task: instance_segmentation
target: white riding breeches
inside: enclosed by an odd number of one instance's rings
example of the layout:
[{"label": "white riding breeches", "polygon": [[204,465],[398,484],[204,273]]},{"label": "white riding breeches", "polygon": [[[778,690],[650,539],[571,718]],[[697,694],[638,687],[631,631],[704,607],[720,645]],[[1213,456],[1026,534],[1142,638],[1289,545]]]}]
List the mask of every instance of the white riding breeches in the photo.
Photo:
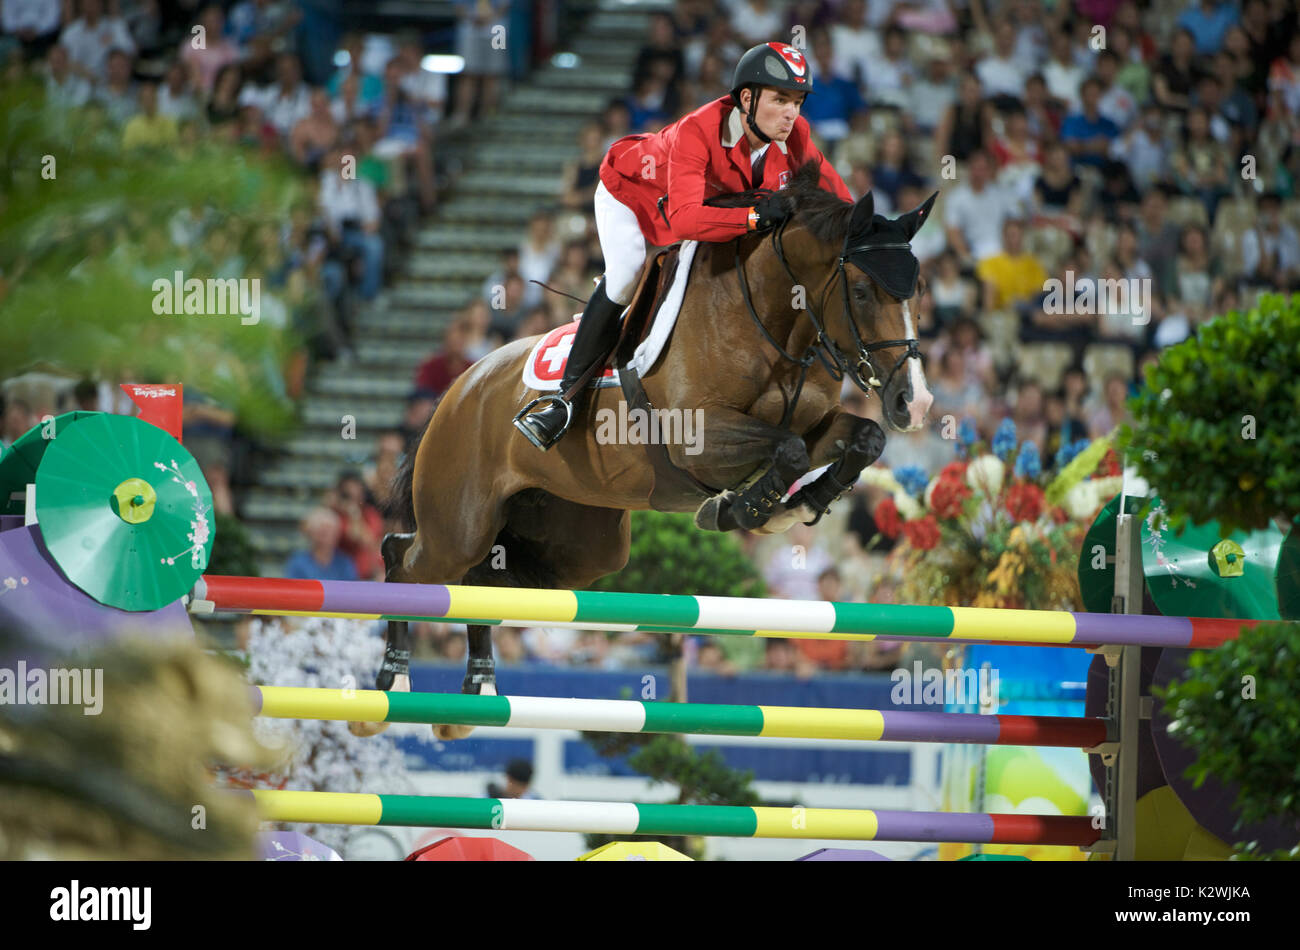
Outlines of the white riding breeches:
[{"label": "white riding breeches", "polygon": [[597,186],[594,201],[595,220],[605,268],[606,294],[612,301],[625,306],[630,303],[647,256],[646,242],[635,213],[615,198],[601,181]]}]

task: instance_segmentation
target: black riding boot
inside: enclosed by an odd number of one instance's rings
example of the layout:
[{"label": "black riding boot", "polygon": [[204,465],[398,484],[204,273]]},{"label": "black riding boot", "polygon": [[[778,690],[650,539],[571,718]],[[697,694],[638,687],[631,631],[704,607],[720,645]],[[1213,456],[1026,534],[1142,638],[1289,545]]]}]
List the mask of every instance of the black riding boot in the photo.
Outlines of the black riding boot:
[{"label": "black riding boot", "polygon": [[[589,387],[585,386],[568,401],[565,397],[589,368],[598,361],[603,361],[617,341],[619,317],[625,306],[608,299],[605,289],[603,277],[585,307],[566,364],[560,392],[543,396],[531,403],[514,418],[514,425],[538,448],[547,450],[564,434],[574,417],[581,409]],[[546,402],[545,408],[529,413],[533,407]]]}]

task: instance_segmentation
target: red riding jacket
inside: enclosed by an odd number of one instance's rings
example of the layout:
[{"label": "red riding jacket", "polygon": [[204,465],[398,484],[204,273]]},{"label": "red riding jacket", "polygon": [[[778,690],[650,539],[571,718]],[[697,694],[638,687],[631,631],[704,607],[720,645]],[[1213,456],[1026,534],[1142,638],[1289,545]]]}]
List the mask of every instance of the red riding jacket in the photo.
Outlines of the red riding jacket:
[{"label": "red riding jacket", "polygon": [[708,208],[701,203],[708,197],[760,187],[775,189],[783,187],[795,169],[811,158],[821,163],[821,186],[850,201],[850,193],[839,175],[811,140],[809,123],[800,115],[786,143],[772,142],[765,157],[762,182],[751,182],[751,150],[744,132],[743,117],[728,96],[709,103],[656,133],[628,135],[612,144],[600,166],[600,179],[613,196],[635,212],[647,241],[654,246],[667,246],[682,240],[728,241],[748,231],[748,208]]}]

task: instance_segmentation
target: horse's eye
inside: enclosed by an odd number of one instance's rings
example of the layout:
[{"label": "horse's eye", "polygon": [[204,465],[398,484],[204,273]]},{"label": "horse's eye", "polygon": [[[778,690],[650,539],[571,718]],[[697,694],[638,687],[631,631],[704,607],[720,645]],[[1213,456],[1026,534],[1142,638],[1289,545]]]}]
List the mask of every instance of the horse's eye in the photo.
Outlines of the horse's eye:
[{"label": "horse's eye", "polygon": [[866,289],[864,285],[859,284],[854,286],[853,293],[855,300],[863,301],[866,299],[867,295]]}]

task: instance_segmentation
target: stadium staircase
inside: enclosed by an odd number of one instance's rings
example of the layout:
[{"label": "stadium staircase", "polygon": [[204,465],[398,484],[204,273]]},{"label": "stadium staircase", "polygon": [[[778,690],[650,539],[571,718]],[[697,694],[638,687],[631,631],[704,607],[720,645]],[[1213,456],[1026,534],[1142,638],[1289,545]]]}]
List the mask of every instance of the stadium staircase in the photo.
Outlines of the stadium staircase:
[{"label": "stadium staircase", "polygon": [[[556,56],[503,94],[499,112],[452,134],[439,133],[438,162],[454,172],[433,215],[419,226],[413,249],[379,303],[356,316],[355,362],[322,364],[312,378],[302,403],[300,426],[276,460],[259,473],[257,484],[241,492],[240,515],[250,533],[263,575],[280,576],[286,556],[303,542],[297,527],[303,515],[319,502],[344,468],[361,469],[371,456],[379,434],[400,424],[417,365],[436,349],[444,327],[498,267],[500,251],[521,241],[528,218],[537,208],[555,204],[560,194],[563,165],[577,155],[578,133],[583,124],[596,118],[609,98],[628,88],[631,66],[647,32],[649,13],[669,6],[664,0],[596,0],[587,21],[559,48],[573,57]],[[346,416],[355,418],[355,440],[341,437]]]}]

